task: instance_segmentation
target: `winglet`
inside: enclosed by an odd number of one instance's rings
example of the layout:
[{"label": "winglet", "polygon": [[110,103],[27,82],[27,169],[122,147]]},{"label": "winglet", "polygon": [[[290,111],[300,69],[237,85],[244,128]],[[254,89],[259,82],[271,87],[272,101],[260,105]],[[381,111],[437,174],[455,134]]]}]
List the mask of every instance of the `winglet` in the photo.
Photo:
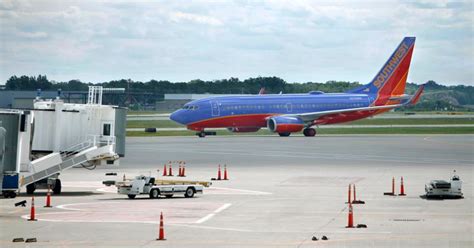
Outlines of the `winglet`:
[{"label": "winglet", "polygon": [[421,96],[424,89],[424,86],[426,85],[421,85],[419,89],[416,92],[412,98],[409,103],[411,105],[415,105],[419,100]]}]

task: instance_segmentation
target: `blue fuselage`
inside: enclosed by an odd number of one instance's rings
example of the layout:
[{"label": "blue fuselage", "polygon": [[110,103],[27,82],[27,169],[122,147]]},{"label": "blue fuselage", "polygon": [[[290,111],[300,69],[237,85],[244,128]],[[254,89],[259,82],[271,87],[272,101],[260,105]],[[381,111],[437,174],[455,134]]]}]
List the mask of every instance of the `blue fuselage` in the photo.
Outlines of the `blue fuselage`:
[{"label": "blue fuselage", "polygon": [[[331,94],[315,92],[314,93],[304,94],[259,95],[214,97],[192,101],[184,105],[184,107],[172,113],[170,117],[172,120],[196,130],[207,128],[244,126],[247,127],[265,127],[265,118],[275,115],[307,113],[343,109],[365,107],[369,106],[376,96],[361,94],[351,94],[343,93]],[[253,118],[255,120],[252,125]]]}]

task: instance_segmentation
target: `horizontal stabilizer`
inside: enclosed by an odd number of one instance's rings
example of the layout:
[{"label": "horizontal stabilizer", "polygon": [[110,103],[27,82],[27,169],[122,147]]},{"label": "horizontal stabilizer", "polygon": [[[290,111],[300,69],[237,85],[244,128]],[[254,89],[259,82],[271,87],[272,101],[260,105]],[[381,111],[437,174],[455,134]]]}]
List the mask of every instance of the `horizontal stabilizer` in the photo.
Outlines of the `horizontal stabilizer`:
[{"label": "horizontal stabilizer", "polygon": [[424,89],[424,85],[421,85],[420,87],[414,95],[410,101],[410,103],[408,104],[414,105],[418,102],[422,94]]}]

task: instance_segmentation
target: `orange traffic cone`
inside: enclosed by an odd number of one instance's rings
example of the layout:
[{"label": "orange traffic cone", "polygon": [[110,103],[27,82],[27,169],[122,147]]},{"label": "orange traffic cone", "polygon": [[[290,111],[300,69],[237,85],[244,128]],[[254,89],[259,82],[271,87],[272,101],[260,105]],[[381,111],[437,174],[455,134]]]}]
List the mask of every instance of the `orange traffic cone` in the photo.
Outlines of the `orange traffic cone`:
[{"label": "orange traffic cone", "polygon": [[349,184],[348,187],[348,199],[347,203],[350,204],[352,202],[351,199],[351,184]]},{"label": "orange traffic cone", "polygon": [[179,164],[178,177],[181,177],[182,175],[182,166],[180,165]]},{"label": "orange traffic cone", "polygon": [[47,196],[46,201],[46,205],[43,207],[47,207],[49,208],[53,207],[51,205],[51,200],[50,187],[48,186]]},{"label": "orange traffic cone", "polygon": [[352,204],[349,204],[348,221],[348,226],[347,224],[346,228],[354,228],[353,221],[353,211]]},{"label": "orange traffic cone", "polygon": [[158,239],[155,240],[159,240],[163,241],[166,240],[164,236],[164,227],[163,218],[163,214],[161,211],[160,218],[159,232],[159,236]]},{"label": "orange traffic cone", "polygon": [[223,180],[229,180],[228,177],[226,166],[225,164],[224,167],[224,176]]},{"label": "orange traffic cone", "polygon": [[219,163],[218,168],[218,176],[217,180],[221,180],[221,168]]},{"label": "orange traffic cone", "polygon": [[401,179],[400,192],[399,196],[405,196],[406,195],[404,191],[404,184],[403,177],[401,177]]},{"label": "orange traffic cone", "polygon": [[356,193],[356,187],[354,183],[353,185],[353,197],[352,204],[365,204],[365,201],[359,200],[357,200]]},{"label": "orange traffic cone", "polygon": [[183,164],[182,169],[182,177],[186,177],[185,172],[185,164]]},{"label": "orange traffic cone", "polygon": [[167,176],[167,168],[166,164],[164,164],[163,175],[161,176]]},{"label": "orange traffic cone", "polygon": [[173,176],[172,167],[171,163],[169,166],[169,171],[168,176]]},{"label": "orange traffic cone", "polygon": [[37,219],[35,217],[35,211],[34,200],[34,196],[32,196],[31,204],[30,217],[28,220],[29,221],[37,221]]}]

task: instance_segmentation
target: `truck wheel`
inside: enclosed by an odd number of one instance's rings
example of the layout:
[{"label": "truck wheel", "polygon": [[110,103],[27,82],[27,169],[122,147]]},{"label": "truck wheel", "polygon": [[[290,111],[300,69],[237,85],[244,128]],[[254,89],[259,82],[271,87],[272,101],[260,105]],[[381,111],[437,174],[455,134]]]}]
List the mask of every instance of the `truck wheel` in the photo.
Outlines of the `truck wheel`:
[{"label": "truck wheel", "polygon": [[194,193],[194,188],[190,187],[188,188],[187,189],[184,195],[186,198],[191,198],[193,197],[195,192]]},{"label": "truck wheel", "polygon": [[158,198],[160,194],[159,190],[157,189],[151,189],[150,193],[149,194],[150,198]]},{"label": "truck wheel", "polygon": [[133,195],[129,194],[127,195],[129,199],[133,199],[137,196],[135,195]]},{"label": "truck wheel", "polygon": [[56,179],[55,184],[53,189],[53,193],[56,194],[60,194],[61,192],[61,188],[62,188],[61,184],[61,180],[60,179]]},{"label": "truck wheel", "polygon": [[172,198],[174,196],[172,195],[166,195],[166,198]]},{"label": "truck wheel", "polygon": [[16,192],[12,191],[4,191],[2,192],[5,199],[6,198],[15,198],[16,196]]},{"label": "truck wheel", "polygon": [[26,186],[26,190],[27,194],[31,195],[32,194],[33,194],[36,189],[36,187],[34,183],[32,183]]}]

